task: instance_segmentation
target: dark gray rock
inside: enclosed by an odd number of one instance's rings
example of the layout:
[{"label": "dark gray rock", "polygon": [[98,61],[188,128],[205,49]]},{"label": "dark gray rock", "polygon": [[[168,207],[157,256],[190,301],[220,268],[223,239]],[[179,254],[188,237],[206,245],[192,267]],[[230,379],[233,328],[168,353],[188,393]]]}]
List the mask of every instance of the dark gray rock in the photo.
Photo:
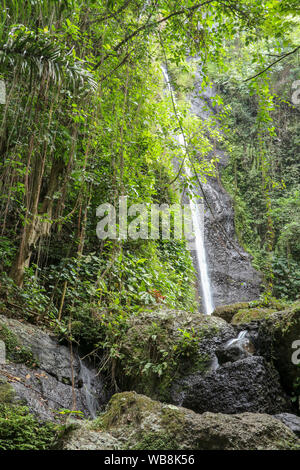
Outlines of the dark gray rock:
[{"label": "dark gray rock", "polygon": [[116,378],[119,389],[130,390],[146,394],[152,398],[168,401],[172,376],[183,377],[189,372],[204,369],[211,370],[215,369],[215,350],[232,338],[236,337],[236,330],[223,319],[206,315],[179,310],[173,310],[162,307],[140,311],[138,315],[132,315],[127,323],[129,327],[122,343],[121,353],[126,357],[134,352],[134,356],[137,363],[149,363],[153,362],[152,348],[148,348],[151,341],[153,323],[160,333],[159,350],[169,351],[182,346],[182,332],[187,331],[198,337],[198,351],[189,356],[182,354],[178,356],[176,364],[168,372],[169,380],[168,385],[161,388],[156,376],[143,375],[138,367],[130,369],[130,373],[125,376],[122,368],[118,367]]},{"label": "dark gray rock", "polygon": [[202,413],[207,411],[232,414],[246,412],[264,413],[273,414],[285,411],[290,411],[290,406],[287,398],[280,385],[278,373],[261,357],[257,356],[251,356],[247,358],[223,365],[216,370],[203,374],[195,374],[187,377],[179,381],[173,385],[172,396],[173,402],[178,405],[191,409],[199,413]]},{"label": "dark gray rock", "polygon": [[104,388],[101,377],[97,376],[97,372],[85,361],[81,361],[78,353],[74,351],[72,356],[68,347],[58,343],[58,341],[48,333],[35,326],[12,319],[0,315],[0,323],[5,324],[13,334],[17,336],[19,343],[31,350],[37,362],[37,367],[31,368],[23,364],[7,363],[0,366],[0,378],[4,379],[12,385],[19,400],[26,404],[32,412],[42,420],[50,420],[57,417],[57,411],[63,409],[81,411],[87,417],[95,417],[97,411],[106,399]]},{"label": "dark gray rock", "polygon": [[225,344],[223,348],[221,348],[216,351],[216,355],[220,364],[223,364],[229,362],[234,362],[241,359],[248,357],[255,352],[254,345],[250,339],[249,334],[247,330],[242,330],[236,338],[232,339]]},{"label": "dark gray rock", "polygon": [[220,365],[224,364],[228,362],[234,362],[241,359],[245,358],[249,356],[249,353],[243,349],[241,345],[236,345],[231,347],[226,349],[227,348],[220,349],[216,351],[216,355]]},{"label": "dark gray rock", "polygon": [[279,420],[283,423],[290,429],[299,437],[300,437],[300,417],[297,416],[293,414],[287,413],[282,413],[280,414],[274,415],[274,419],[275,418]]},{"label": "dark gray rock", "polygon": [[[72,383],[72,373],[70,365],[70,353],[69,348],[57,342],[57,339],[36,326],[0,315],[0,323],[4,323],[18,338],[21,344],[31,350],[33,354],[39,361],[44,371],[53,376],[59,381],[70,384]],[[80,368],[79,359],[77,355],[73,359],[73,367],[75,372],[76,380],[78,376]]]}]

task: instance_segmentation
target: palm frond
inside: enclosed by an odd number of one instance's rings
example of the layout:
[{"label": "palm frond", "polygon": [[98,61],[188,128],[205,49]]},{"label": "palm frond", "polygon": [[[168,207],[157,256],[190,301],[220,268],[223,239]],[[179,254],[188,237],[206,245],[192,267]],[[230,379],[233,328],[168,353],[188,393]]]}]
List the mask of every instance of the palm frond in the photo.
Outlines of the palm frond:
[{"label": "palm frond", "polygon": [[74,55],[72,50],[65,50],[64,46],[57,41],[47,32],[40,31],[36,33],[21,25],[11,28],[6,42],[0,45],[0,68],[6,69],[10,72],[18,70],[24,75],[34,75],[41,78],[46,72],[54,83],[58,83],[65,81],[75,87],[78,85],[82,87],[87,86],[95,91],[97,85],[91,72],[85,66],[84,62],[77,59]]}]

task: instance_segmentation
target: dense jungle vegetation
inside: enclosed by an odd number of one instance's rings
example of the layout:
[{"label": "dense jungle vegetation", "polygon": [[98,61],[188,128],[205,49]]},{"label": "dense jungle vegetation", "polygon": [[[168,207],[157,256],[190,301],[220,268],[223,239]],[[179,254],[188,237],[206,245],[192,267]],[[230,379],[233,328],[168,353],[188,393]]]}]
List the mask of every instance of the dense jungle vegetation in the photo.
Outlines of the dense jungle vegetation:
[{"label": "dense jungle vegetation", "polygon": [[[105,347],[112,358],[118,354],[118,337],[126,326],[126,318],[144,307],[162,303],[169,307],[197,310],[194,267],[184,240],[98,240],[96,208],[105,201],[117,205],[118,197],[126,195],[129,203],[178,203],[180,189],[193,183],[194,178],[182,180],[171,162],[175,156],[196,170],[203,182],[208,175],[217,175],[217,155],[213,152],[217,141],[229,155],[229,164],[219,177],[233,198],[236,217],[236,231],[241,243],[253,255],[255,267],[264,275],[264,295],[294,300],[299,296],[300,272],[299,126],[299,82],[299,6],[296,0],[211,0],[200,2],[193,0],[85,0],[3,0],[0,13],[0,79],[5,83],[6,99],[0,106],[1,311],[37,324],[45,324],[90,351]],[[201,68],[203,88],[212,82],[218,90],[215,116],[204,122],[189,113],[189,96],[193,86],[193,73]],[[177,113],[163,83],[162,63],[170,70],[178,100]],[[183,130],[187,143],[184,151],[173,141],[178,128]]]}]

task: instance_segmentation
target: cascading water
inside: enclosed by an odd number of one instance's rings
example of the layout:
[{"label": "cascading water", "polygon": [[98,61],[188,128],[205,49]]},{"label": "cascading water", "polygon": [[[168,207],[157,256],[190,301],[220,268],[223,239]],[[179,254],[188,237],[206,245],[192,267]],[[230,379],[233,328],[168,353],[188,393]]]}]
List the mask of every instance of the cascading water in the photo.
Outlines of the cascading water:
[{"label": "cascading water", "polygon": [[230,340],[226,343],[225,348],[228,348],[234,345],[243,346],[248,341],[246,338],[247,334],[248,334],[247,330],[244,330],[240,332],[237,338],[234,338]]},{"label": "cascading water", "polygon": [[255,349],[250,336],[247,330],[243,330],[238,334],[237,338],[232,339],[228,341],[225,345],[225,349],[234,348],[232,347],[238,348],[242,350],[248,354],[253,354],[255,351]]},{"label": "cascading water", "polygon": [[[201,215],[204,214],[204,209],[203,204],[195,203],[194,196],[193,194],[189,202],[191,210],[195,241],[195,249],[197,264],[197,268],[201,281],[202,297],[205,314],[210,315],[214,309],[210,281],[208,273],[204,240],[204,217]],[[168,74],[166,69],[162,67],[163,74],[169,90],[176,104],[174,94],[170,83]],[[176,139],[181,147],[185,149],[185,144],[184,135],[181,133],[176,135]],[[186,164],[183,169],[188,178],[192,178],[191,170]]]},{"label": "cascading water", "polygon": [[95,395],[95,391],[93,391],[92,382],[91,372],[79,357],[80,369],[80,377],[82,381],[83,385],[84,394],[87,408],[92,418],[96,418],[100,407],[99,404],[99,399]]}]

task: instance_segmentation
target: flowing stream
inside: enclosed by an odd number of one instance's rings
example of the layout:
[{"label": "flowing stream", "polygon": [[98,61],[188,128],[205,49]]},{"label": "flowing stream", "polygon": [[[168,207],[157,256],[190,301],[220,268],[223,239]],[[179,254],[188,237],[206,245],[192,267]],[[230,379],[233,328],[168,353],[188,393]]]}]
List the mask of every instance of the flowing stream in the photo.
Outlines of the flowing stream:
[{"label": "flowing stream", "polygon": [[[197,270],[200,276],[202,293],[202,301],[204,309],[204,313],[209,315],[213,312],[214,308],[210,281],[208,273],[208,268],[206,258],[206,254],[204,240],[204,216],[203,218],[204,210],[203,203],[199,204],[196,202],[194,197],[192,197],[189,202],[191,210],[195,241],[195,250],[197,265]],[[166,68],[162,67],[162,71],[170,93],[172,95],[175,105],[176,103],[175,98]],[[185,140],[184,135],[181,133],[175,137],[181,147],[185,149]],[[188,165],[184,165],[184,171],[188,178],[192,178],[192,174]]]}]

